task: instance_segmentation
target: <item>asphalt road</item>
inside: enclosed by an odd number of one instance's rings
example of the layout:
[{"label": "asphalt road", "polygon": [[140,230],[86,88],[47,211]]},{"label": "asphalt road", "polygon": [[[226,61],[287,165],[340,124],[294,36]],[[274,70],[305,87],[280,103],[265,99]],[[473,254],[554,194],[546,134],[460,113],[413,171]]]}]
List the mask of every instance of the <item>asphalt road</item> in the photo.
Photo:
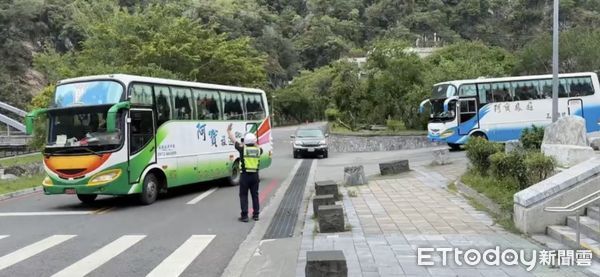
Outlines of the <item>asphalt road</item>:
[{"label": "asphalt road", "polygon": [[[194,185],[172,191],[151,206],[138,206],[133,199],[126,197],[102,197],[92,206],[81,205],[75,196],[47,196],[37,193],[14,199],[0,201],[0,276],[84,276],[145,276],[151,273],[155,276],[167,276],[166,271],[184,276],[220,276],[241,243],[256,223],[241,223],[237,221],[239,206],[237,188],[213,182]],[[295,127],[274,129],[274,161],[271,167],[261,172],[261,190],[262,206],[268,205],[271,194],[291,172],[296,162],[291,155],[290,137]],[[48,212],[56,212],[61,215],[49,215]],[[188,203],[196,199],[195,205]]]}]

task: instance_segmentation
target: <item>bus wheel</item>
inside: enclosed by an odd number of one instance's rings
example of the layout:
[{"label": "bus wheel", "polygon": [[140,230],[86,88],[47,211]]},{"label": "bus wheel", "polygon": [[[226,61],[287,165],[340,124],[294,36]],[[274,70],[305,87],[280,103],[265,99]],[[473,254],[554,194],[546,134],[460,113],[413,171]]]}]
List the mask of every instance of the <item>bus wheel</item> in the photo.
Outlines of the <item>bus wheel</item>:
[{"label": "bus wheel", "polygon": [[159,186],[157,179],[153,174],[147,174],[144,180],[142,188],[142,192],[139,197],[139,201],[144,205],[149,205],[153,203],[157,198]]},{"label": "bus wheel", "polygon": [[94,202],[97,197],[97,195],[95,194],[77,194],[78,199],[83,203],[86,204],[90,204]]},{"label": "bus wheel", "polygon": [[472,134],[471,137],[475,137],[480,138],[487,140],[488,140],[487,136],[484,133],[480,132],[476,132]]},{"label": "bus wheel", "polygon": [[448,146],[452,149],[450,150],[456,151],[460,150],[460,144],[448,143]]},{"label": "bus wheel", "polygon": [[231,174],[229,178],[228,176],[228,180],[230,184],[230,185],[235,186],[239,185],[240,178],[241,172],[240,164],[239,160],[238,160],[233,163]]}]

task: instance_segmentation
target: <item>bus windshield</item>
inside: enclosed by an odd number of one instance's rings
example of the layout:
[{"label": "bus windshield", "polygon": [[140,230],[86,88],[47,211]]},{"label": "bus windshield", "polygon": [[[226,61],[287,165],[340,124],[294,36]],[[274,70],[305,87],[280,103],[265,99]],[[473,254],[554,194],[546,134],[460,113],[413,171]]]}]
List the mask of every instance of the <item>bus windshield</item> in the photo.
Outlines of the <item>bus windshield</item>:
[{"label": "bus windshield", "polygon": [[431,100],[432,99],[443,99],[456,95],[456,89],[453,85],[447,84],[443,84],[441,85],[437,85],[433,87]]},{"label": "bus windshield", "polygon": [[[112,105],[101,105],[82,108],[56,109],[48,112],[49,126],[48,139],[46,147],[46,153],[60,152],[63,148],[88,148],[83,150],[102,151],[109,151],[119,148],[123,140],[122,131],[123,120],[119,120],[116,132],[107,132],[106,127],[107,113]],[[117,117],[122,119],[122,114]]]},{"label": "bus windshield", "polygon": [[86,105],[94,105],[113,104],[117,103],[122,99],[123,93],[123,87],[120,83],[113,81],[89,81],[87,82],[81,82],[59,85],[56,90],[54,103],[57,108]]},{"label": "bus windshield", "polygon": [[438,122],[446,121],[450,121],[454,119],[455,117],[456,101],[451,101],[448,105],[448,111],[444,113],[444,107],[443,107],[445,99],[432,99],[431,102],[431,121]]}]

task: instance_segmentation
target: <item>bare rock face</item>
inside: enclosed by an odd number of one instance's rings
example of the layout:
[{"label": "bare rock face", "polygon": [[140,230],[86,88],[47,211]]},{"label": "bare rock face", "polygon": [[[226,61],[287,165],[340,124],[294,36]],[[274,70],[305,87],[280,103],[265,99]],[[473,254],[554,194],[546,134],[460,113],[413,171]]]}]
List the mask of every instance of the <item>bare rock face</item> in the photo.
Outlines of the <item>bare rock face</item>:
[{"label": "bare rock face", "polygon": [[570,167],[594,157],[594,150],[589,147],[584,119],[578,116],[563,117],[545,128],[544,137],[541,147],[543,153],[554,158],[558,164],[563,167]]}]

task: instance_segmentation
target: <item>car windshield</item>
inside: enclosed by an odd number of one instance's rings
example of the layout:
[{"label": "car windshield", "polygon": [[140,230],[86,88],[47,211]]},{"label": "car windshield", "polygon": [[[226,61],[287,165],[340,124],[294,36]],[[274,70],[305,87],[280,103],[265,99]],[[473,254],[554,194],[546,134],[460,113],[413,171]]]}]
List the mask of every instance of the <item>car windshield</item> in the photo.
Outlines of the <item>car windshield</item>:
[{"label": "car windshield", "polygon": [[302,130],[298,130],[296,136],[296,137],[301,138],[323,138],[324,136],[322,131],[317,129],[304,129]]},{"label": "car windshield", "polygon": [[[48,113],[49,125],[48,139],[45,151],[49,153],[59,152],[66,148],[72,148],[73,152],[77,149],[84,151],[92,150],[95,151],[105,151],[118,148],[121,144],[123,136],[121,131],[123,122],[118,123],[118,128],[116,132],[106,132],[107,113],[111,105],[102,105],[89,107],[62,109],[53,110]],[[80,149],[83,147],[88,149]]]}]

